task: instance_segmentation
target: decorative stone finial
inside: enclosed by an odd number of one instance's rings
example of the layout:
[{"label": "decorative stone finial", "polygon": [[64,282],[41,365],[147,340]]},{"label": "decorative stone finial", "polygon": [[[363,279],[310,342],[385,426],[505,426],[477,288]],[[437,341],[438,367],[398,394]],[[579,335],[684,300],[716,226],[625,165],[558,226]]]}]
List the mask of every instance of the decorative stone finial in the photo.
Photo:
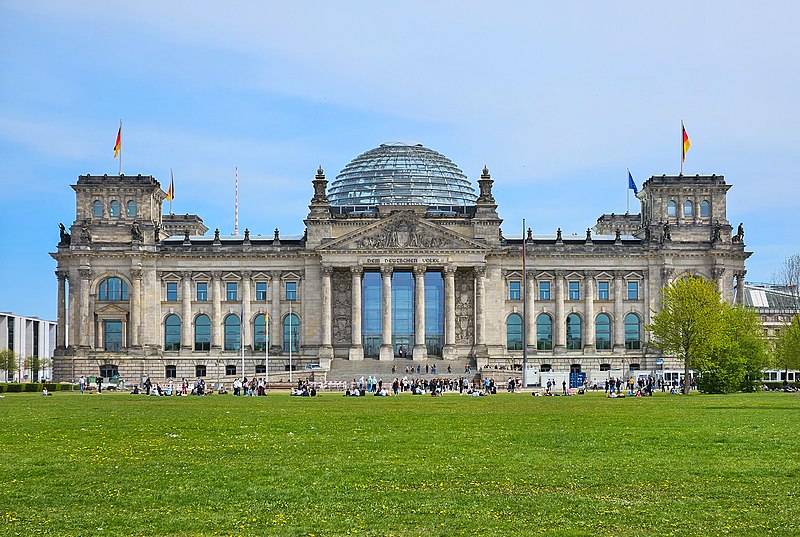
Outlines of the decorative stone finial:
[{"label": "decorative stone finial", "polygon": [[314,204],[329,203],[326,192],[328,182],[325,177],[323,169],[320,164],[315,177],[312,182],[314,190],[314,194],[311,203]]},{"label": "decorative stone finial", "polygon": [[492,189],[493,181],[489,173],[488,167],[484,166],[482,174],[478,182],[480,193],[476,203],[494,204],[495,200],[492,194]]},{"label": "decorative stone finial", "polygon": [[220,237],[220,232],[219,228],[216,228],[214,234],[214,238],[213,243],[216,244],[221,244]]},{"label": "decorative stone finial", "polygon": [[526,240],[528,241],[532,241],[532,228],[528,226]]},{"label": "decorative stone finial", "polygon": [[276,227],[274,231],[273,245],[278,246],[276,245],[280,245],[280,242],[279,229]]}]

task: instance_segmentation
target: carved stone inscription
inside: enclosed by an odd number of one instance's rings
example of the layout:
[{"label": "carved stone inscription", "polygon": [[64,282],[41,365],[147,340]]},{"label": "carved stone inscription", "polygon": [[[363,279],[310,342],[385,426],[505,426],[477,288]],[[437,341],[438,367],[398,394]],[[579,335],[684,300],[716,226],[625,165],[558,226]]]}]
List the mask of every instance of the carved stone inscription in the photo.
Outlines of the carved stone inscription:
[{"label": "carved stone inscription", "polygon": [[332,317],[333,329],[332,333],[333,339],[333,344],[349,344],[351,341],[351,332],[352,328],[351,317],[352,280],[350,272],[339,271],[335,270],[332,275],[333,305]]},{"label": "carved stone inscription", "polygon": [[474,327],[473,323],[474,315],[474,277],[472,271],[457,270],[455,276],[455,335],[457,344],[473,344]]}]

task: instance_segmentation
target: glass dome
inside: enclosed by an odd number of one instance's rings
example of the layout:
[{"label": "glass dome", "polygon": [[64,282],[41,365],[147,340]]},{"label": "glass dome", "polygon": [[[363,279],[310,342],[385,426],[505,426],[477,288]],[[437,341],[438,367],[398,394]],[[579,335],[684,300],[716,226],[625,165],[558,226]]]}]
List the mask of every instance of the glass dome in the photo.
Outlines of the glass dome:
[{"label": "glass dome", "polygon": [[475,190],[465,174],[447,157],[418,143],[395,142],[383,144],[356,157],[339,173],[329,188],[328,196],[332,206],[372,206],[384,204],[409,204],[433,206],[455,206],[474,205],[477,197]]}]

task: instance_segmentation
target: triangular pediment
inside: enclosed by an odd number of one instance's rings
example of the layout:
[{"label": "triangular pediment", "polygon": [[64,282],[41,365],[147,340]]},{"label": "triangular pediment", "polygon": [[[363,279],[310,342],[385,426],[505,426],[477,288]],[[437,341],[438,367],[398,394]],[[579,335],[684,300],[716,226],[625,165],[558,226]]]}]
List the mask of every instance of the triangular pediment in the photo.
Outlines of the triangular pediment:
[{"label": "triangular pediment", "polygon": [[115,304],[106,304],[108,305],[101,306],[96,309],[96,313],[100,316],[105,317],[112,317],[123,316],[127,314],[127,310],[122,308]]},{"label": "triangular pediment", "polygon": [[386,218],[324,244],[316,249],[320,251],[363,251],[367,252],[386,251],[407,251],[424,252],[448,250],[476,250],[485,251],[489,249],[485,244],[462,236],[440,225],[429,222],[409,210],[392,214]]}]

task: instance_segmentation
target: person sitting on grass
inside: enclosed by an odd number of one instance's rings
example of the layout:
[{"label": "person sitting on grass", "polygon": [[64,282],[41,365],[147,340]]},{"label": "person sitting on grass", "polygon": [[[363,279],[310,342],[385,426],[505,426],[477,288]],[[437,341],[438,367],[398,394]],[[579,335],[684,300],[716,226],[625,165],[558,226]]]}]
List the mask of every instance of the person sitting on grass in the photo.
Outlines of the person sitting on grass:
[{"label": "person sitting on grass", "polygon": [[46,387],[43,387],[42,394],[43,396],[47,396],[51,395],[48,391]]}]

